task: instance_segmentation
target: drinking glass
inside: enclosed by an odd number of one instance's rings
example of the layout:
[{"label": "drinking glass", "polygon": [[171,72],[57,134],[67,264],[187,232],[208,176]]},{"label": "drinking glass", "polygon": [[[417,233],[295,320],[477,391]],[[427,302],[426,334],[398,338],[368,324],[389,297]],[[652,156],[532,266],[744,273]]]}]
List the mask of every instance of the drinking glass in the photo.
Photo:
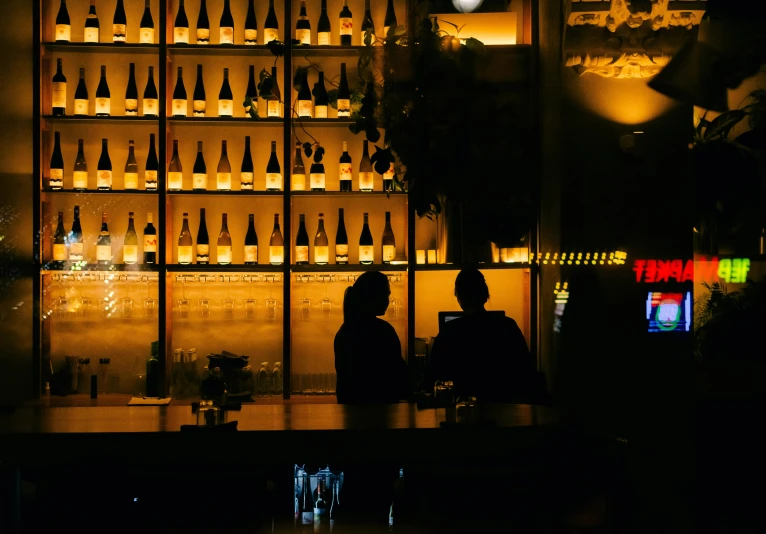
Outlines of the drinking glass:
[{"label": "drinking glass", "polygon": [[58,277],[58,289],[59,295],[54,301],[54,309],[56,316],[61,317],[66,316],[68,305],[68,300],[64,293],[63,284],[61,277]]},{"label": "drinking glass", "polygon": [[399,319],[399,314],[401,307],[401,301],[397,298],[391,298],[389,304],[388,311],[387,309],[387,314],[390,319]]},{"label": "drinking glass", "polygon": [[182,278],[182,297],[176,301],[178,314],[179,317],[184,319],[188,318],[189,314],[189,310],[190,304],[189,300],[185,297],[185,278]]},{"label": "drinking glass", "polygon": [[245,314],[246,318],[251,320],[256,318],[256,309],[257,303],[256,299],[248,298],[245,302]]},{"label": "drinking glass", "polygon": [[151,297],[151,281],[147,278],[147,297],[143,301],[144,314],[144,318],[149,319],[154,319],[156,316],[156,312],[158,304],[158,300]]},{"label": "drinking glass", "polygon": [[206,296],[206,291],[205,282],[203,278],[202,283],[202,297],[198,301],[198,308],[200,317],[204,319],[208,318],[210,314],[210,300]]},{"label": "drinking glass", "polygon": [[234,300],[229,298],[225,298],[222,302],[224,313],[224,318],[228,320],[233,320],[234,316]]},{"label": "drinking glass", "polygon": [[[90,317],[93,312],[95,303],[93,298],[86,296],[84,280],[85,276],[81,279],[80,298],[80,312],[81,316],[86,317]],[[89,278],[89,282],[93,280]]]},{"label": "drinking glass", "polygon": [[133,310],[133,299],[129,297],[125,297],[120,300],[121,315],[123,319],[131,319]]},{"label": "drinking glass", "polygon": [[267,319],[272,320],[276,320],[277,314],[278,302],[275,298],[270,298],[266,300]]},{"label": "drinking glass", "polygon": [[308,320],[310,316],[311,304],[311,299],[305,297],[299,300],[300,316],[302,320]]},{"label": "drinking glass", "polygon": [[305,376],[304,382],[303,393],[307,395],[313,395],[315,391],[315,373],[309,373],[303,376]]}]

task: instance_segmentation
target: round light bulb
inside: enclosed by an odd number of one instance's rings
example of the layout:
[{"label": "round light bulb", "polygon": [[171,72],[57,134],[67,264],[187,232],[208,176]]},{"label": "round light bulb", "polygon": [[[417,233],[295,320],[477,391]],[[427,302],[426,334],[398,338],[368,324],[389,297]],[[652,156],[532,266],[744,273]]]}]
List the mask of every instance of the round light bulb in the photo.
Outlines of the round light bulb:
[{"label": "round light bulb", "polygon": [[460,12],[467,13],[472,12],[479,8],[483,2],[483,0],[452,0],[452,3],[456,10]]}]

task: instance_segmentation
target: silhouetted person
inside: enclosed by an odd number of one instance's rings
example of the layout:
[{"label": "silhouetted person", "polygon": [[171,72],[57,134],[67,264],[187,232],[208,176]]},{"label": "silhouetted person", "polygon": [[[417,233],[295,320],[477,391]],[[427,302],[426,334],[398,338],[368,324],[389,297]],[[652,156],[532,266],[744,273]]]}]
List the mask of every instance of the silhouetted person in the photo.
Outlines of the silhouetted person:
[{"label": "silhouetted person", "polygon": [[426,379],[427,385],[436,380],[453,380],[456,396],[475,396],[478,400],[501,401],[516,401],[523,400],[535,392],[536,364],[529,351],[524,337],[516,322],[508,317],[488,313],[484,307],[489,298],[489,290],[482,273],[476,269],[464,269],[456,276],[454,293],[465,315],[443,325],[433,344]]},{"label": "silhouetted person", "polygon": [[401,343],[392,325],[377,317],[384,315],[389,304],[390,288],[387,276],[379,272],[371,271],[362,274],[351,287],[346,290],[343,307],[344,322],[334,339],[335,363],[337,378],[337,398],[339,403],[395,403],[407,397],[408,381],[406,364],[402,357]]}]

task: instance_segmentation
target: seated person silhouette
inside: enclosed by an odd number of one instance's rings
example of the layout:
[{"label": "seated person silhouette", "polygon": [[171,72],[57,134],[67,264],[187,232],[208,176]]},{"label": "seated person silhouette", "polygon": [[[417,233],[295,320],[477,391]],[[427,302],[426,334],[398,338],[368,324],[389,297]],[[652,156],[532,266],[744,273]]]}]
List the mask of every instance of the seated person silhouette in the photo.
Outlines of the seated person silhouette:
[{"label": "seated person silhouette", "polygon": [[436,380],[451,380],[454,384],[456,397],[475,396],[479,401],[526,402],[539,386],[539,378],[535,362],[529,351],[524,337],[516,322],[508,316],[487,313],[484,306],[489,299],[489,290],[482,273],[476,269],[464,269],[456,276],[454,293],[465,315],[444,324],[434,342],[426,375],[426,384],[432,385]]},{"label": "seated person silhouette", "polygon": [[337,403],[395,403],[408,396],[408,378],[406,364],[402,357],[401,343],[392,325],[377,317],[384,315],[387,309],[391,292],[387,276],[378,271],[370,271],[362,274],[353,285],[346,290],[343,307],[344,321],[334,339],[335,364],[337,376]]}]

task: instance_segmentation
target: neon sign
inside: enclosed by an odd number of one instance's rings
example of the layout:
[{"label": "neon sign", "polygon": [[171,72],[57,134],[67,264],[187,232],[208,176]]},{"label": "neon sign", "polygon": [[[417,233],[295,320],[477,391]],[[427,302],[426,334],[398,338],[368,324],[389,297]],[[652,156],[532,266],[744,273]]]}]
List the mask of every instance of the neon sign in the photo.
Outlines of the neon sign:
[{"label": "neon sign", "polygon": [[676,282],[693,282],[695,270],[706,280],[710,280],[716,277],[727,283],[745,283],[750,266],[749,258],[719,259],[714,257],[709,260],[703,258],[696,260],[646,260],[640,259],[634,261],[633,270],[636,274],[636,282],[641,283]]},{"label": "neon sign", "polygon": [[690,331],[691,319],[691,292],[680,293],[649,292],[646,304],[646,315],[648,322],[648,332],[667,332]]}]

